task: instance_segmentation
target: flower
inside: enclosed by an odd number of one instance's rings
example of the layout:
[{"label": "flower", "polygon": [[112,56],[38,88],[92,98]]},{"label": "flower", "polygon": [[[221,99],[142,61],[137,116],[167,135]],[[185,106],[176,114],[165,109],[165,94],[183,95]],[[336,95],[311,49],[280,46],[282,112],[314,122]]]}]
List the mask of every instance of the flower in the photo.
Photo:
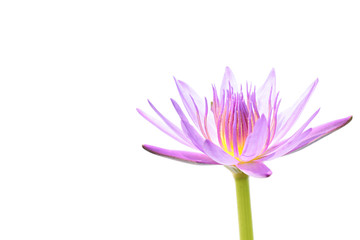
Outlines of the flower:
[{"label": "flower", "polygon": [[318,113],[319,109],[294,133],[287,135],[299,117],[318,83],[318,78],[307,88],[305,92],[293,106],[283,112],[279,112],[280,101],[279,94],[276,90],[276,80],[274,68],[270,73],[264,84],[258,89],[247,84],[239,89],[231,69],[227,66],[225,72],[219,94],[213,85],[213,100],[209,106],[207,99],[201,99],[192,88],[184,82],[174,78],[177,87],[184,106],[190,118],[190,121],[177,102],[171,99],[173,105],[181,120],[181,128],[175,125],[159,112],[150,101],[148,101],[151,107],[160,118],[162,122],[152,117],[141,110],[136,109],[143,117],[162,131],[179,142],[198,151],[194,152],[171,150],[149,145],[143,145],[144,149],[154,154],[190,163],[205,164],[218,164],[237,169],[250,176],[259,177],[268,177],[273,173],[263,162],[289,154],[304,148],[344,126],[351,121],[352,116],[329,122],[313,128],[306,128]]}]

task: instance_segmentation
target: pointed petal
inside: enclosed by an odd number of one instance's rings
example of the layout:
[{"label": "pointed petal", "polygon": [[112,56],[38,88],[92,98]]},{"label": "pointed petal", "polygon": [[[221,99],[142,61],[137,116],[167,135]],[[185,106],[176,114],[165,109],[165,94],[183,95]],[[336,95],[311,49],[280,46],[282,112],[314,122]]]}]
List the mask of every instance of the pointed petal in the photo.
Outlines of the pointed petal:
[{"label": "pointed petal", "polygon": [[169,136],[181,143],[188,146],[192,147],[191,145],[180,137],[175,134],[170,128],[161,122],[147,114],[143,111],[139,109],[137,109],[138,113],[147,120],[155,126],[160,130]]},{"label": "pointed petal", "polygon": [[155,146],[147,145],[143,145],[143,148],[148,151],[154,154],[161,156],[188,163],[199,164],[218,164],[218,163],[212,160],[212,159],[205,155],[201,153],[191,152],[185,151],[171,150],[160,148]]},{"label": "pointed petal", "polygon": [[213,114],[207,114],[208,110],[208,107],[205,99],[200,98],[198,94],[187,84],[183,81],[177,80],[174,78],[180,95],[185,108],[194,124],[199,129],[205,129],[205,120],[206,122],[206,126],[213,140],[214,135],[216,138],[215,129],[216,129],[215,122]]},{"label": "pointed petal", "polygon": [[[290,137],[267,150],[264,155],[266,158],[266,160],[274,159],[275,158],[284,155],[289,152],[308,136],[311,131],[311,129],[304,131],[306,128],[310,123],[317,115],[319,113],[320,109],[319,109],[314,113],[313,113],[309,119]],[[271,158],[266,157],[273,153],[275,153]]]},{"label": "pointed petal", "polygon": [[179,115],[181,119],[181,124],[183,131],[187,137],[191,140],[194,146],[201,151],[203,151],[203,144],[205,140],[205,138],[199,134],[197,130],[192,126],[191,125],[183,112],[180,107],[175,100],[171,99],[172,103],[173,103],[174,107]]},{"label": "pointed petal", "polygon": [[309,135],[297,146],[290,152],[288,154],[298,151],[308,146],[324,137],[328,136],[330,134],[346,125],[352,120],[352,116],[348,117],[329,122],[313,128]]},{"label": "pointed petal", "polygon": [[189,122],[188,121],[187,117],[186,117],[178,103],[173,99],[171,99],[171,101],[173,105],[181,120],[185,122]]},{"label": "pointed petal", "polygon": [[186,137],[180,128],[179,128],[174,124],[162,115],[148,99],[148,102],[152,108],[159,116],[165,123],[178,137],[182,139],[186,142],[188,142],[191,146],[191,141]]},{"label": "pointed petal", "polygon": [[310,128],[298,135],[291,141],[289,141],[283,144],[280,148],[276,150],[274,154],[270,154],[273,156],[267,156],[262,159],[262,161],[266,161],[274,159],[285,155],[291,151],[302,141],[309,135],[312,130],[311,128]]},{"label": "pointed petal", "polygon": [[181,121],[182,128],[184,132],[190,140],[191,140],[195,147],[201,151],[203,151],[203,144],[205,140],[205,138],[198,133],[196,129],[192,126],[191,126],[189,122]]},{"label": "pointed petal", "polygon": [[203,119],[205,114],[205,103],[193,89],[188,85],[184,82],[179,80],[174,79],[177,86],[180,95],[186,110],[188,113],[190,117],[197,127],[198,127],[197,114],[196,108],[194,104],[197,106],[199,113],[201,119]]},{"label": "pointed petal", "polygon": [[211,141],[213,141],[217,140],[217,131],[215,119],[214,114],[210,108],[210,113],[209,115],[209,110],[208,105],[206,97],[205,99],[206,107],[204,123],[205,128],[205,132],[206,130]]},{"label": "pointed petal", "polygon": [[276,78],[275,71],[276,70],[272,69],[267,78],[267,79],[263,85],[257,90],[256,95],[259,113],[263,113],[267,116],[268,115],[269,107],[269,98],[271,97],[270,101],[273,108],[274,104],[274,103],[276,95]]},{"label": "pointed petal", "polygon": [[219,99],[223,99],[223,96],[229,88],[230,87],[232,87],[235,93],[238,92],[238,88],[235,77],[233,73],[229,67],[226,67],[222,83],[220,90],[220,94],[221,98]]},{"label": "pointed petal", "polygon": [[206,140],[203,146],[203,150],[206,155],[207,155],[212,159],[220,164],[225,165],[234,165],[238,163],[239,161],[227,153],[222,149],[221,148],[210,141],[208,140]]},{"label": "pointed petal", "polygon": [[311,95],[315,88],[318,83],[318,79],[316,79],[307,89],[305,92],[293,106],[281,114],[280,114],[279,118],[278,125],[275,137],[272,141],[277,142],[281,140],[291,128],[299,117],[303,110]]},{"label": "pointed petal", "polygon": [[260,162],[251,162],[247,163],[239,163],[235,166],[237,167],[246,174],[250,176],[262,178],[269,177],[272,173],[272,172],[264,163]]},{"label": "pointed petal", "polygon": [[268,126],[265,115],[262,115],[260,119],[256,122],[252,133],[247,137],[242,154],[241,153],[240,159],[243,161],[249,161],[253,159],[259,155],[263,150],[268,136]]}]

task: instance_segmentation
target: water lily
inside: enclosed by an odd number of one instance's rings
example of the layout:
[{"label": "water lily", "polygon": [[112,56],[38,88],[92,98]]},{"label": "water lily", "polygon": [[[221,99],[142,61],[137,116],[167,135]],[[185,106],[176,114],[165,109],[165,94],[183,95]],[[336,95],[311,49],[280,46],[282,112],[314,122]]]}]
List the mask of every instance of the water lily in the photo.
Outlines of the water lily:
[{"label": "water lily", "polygon": [[294,105],[284,111],[279,111],[281,99],[276,89],[276,83],[275,70],[271,71],[263,85],[258,88],[250,84],[238,85],[231,70],[227,66],[219,92],[213,85],[213,99],[210,104],[206,98],[201,98],[186,82],[174,79],[188,117],[180,106],[175,100],[171,99],[173,105],[180,119],[180,127],[173,123],[157,110],[153,104],[149,101],[150,106],[158,116],[158,120],[141,110],[137,109],[142,116],[166,134],[195,151],[187,151],[171,150],[150,145],[143,145],[144,149],[155,154],[189,163],[202,164],[224,165],[233,172],[236,182],[238,200],[240,232],[241,239],[252,239],[252,233],[249,192],[248,187],[248,176],[259,177],[268,177],[273,173],[263,162],[295,152],[304,148],[344,126],[351,121],[352,116],[329,122],[313,128],[308,127],[311,122],[319,113],[319,109],[312,114],[298,129],[294,130],[292,128],[298,119],[318,83],[318,79],[313,82]]},{"label": "water lily", "polygon": [[144,149],[152,153],[162,156],[184,161],[189,163],[208,164],[218,164],[228,166],[235,166],[245,174],[256,177],[267,177],[271,175],[271,171],[263,162],[297,151],[304,148],[323,137],[326,136],[350,122],[351,116],[310,128],[308,126],[318,113],[319,109],[293,134],[284,138],[289,132],[299,117],[318,83],[317,79],[309,86],[297,102],[292,107],[282,112],[278,112],[281,100],[276,89],[275,70],[271,71],[265,83],[258,89],[247,84],[239,87],[231,70],[227,66],[219,93],[213,85],[213,100],[210,105],[206,98],[202,98],[185,82],[174,79],[184,106],[190,118],[187,117],[177,102],[171,99],[173,105],[181,120],[181,127],[177,126],[160,113],[149,100],[149,104],[162,121],[158,121],[141,110],[137,109],[142,116],[165,133],[179,142],[198,151],[195,152],[171,150],[149,145],[143,145]]}]

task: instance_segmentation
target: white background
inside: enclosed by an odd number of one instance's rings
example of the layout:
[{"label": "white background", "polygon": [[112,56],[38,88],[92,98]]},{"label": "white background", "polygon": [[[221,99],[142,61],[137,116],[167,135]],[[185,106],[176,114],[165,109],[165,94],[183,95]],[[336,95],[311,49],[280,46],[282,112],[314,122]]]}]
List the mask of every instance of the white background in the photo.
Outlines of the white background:
[{"label": "white background", "polygon": [[263,82],[273,66],[276,70],[282,107],[290,106],[312,81],[319,77],[320,82],[300,122],[321,106],[321,111],[312,126],[354,114],[354,120],[346,127],[300,152],[268,162],[274,174],[268,179],[251,179],[251,190],[255,239],[348,239],[360,239],[359,153],[359,99],[360,64],[359,7],[355,1],[152,1],[1,1],[0,6],[0,239],[173,239],[238,239],[235,191],[232,176],[224,167],[193,166],[158,157],[143,150],[141,144],[146,143],[172,149],[185,149],[136,114],[136,107],[151,112],[146,100],[151,99],[161,112],[178,124],[178,118],[170,103],[170,97],[180,101],[172,76],[188,82],[201,95],[211,99],[211,84],[220,85],[225,65],[232,68],[239,82],[250,81],[257,85]]}]

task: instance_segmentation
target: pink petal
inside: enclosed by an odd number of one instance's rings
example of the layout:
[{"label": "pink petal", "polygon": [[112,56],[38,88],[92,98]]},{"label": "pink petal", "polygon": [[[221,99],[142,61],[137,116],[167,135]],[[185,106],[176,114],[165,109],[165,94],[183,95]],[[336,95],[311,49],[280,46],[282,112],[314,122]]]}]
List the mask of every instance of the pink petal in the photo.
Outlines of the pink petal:
[{"label": "pink petal", "polygon": [[205,154],[209,156],[209,157],[220,164],[225,165],[234,165],[240,162],[227,153],[221,148],[210,141],[208,140],[206,140],[203,146],[203,150]]},{"label": "pink petal", "polygon": [[[216,139],[216,131],[215,122],[213,114],[207,114],[207,106],[206,99],[202,99],[189,85],[182,81],[178,80],[174,78],[180,95],[186,110],[195,125],[199,129],[205,129],[205,120],[206,122],[207,128],[212,139]],[[199,121],[200,118],[200,123]]]},{"label": "pink petal", "polygon": [[195,107],[194,104],[198,107],[200,118],[203,119],[205,114],[205,103],[193,89],[188,85],[184,82],[177,80],[174,78],[180,95],[186,110],[193,121],[198,128],[197,112]]},{"label": "pink petal", "polygon": [[152,117],[141,110],[139,109],[137,109],[138,113],[147,120],[159,129],[169,136],[181,143],[190,147],[194,147],[190,144],[180,137],[175,134],[170,128]]},{"label": "pink petal", "polygon": [[240,159],[244,161],[249,161],[253,159],[259,155],[264,149],[265,145],[268,135],[268,125],[266,119],[266,118],[263,114],[260,119],[256,122],[252,133],[247,137],[242,154],[241,153]]},{"label": "pink petal", "polygon": [[181,108],[177,102],[173,99],[171,99],[171,101],[173,105],[181,120],[185,122],[188,122],[188,120]]},{"label": "pink petal", "polygon": [[151,153],[176,160],[182,161],[187,163],[202,164],[217,164],[219,163],[213,161],[212,159],[205,155],[201,153],[191,152],[185,151],[171,150],[160,148],[155,146],[147,145],[143,145],[143,148]]},{"label": "pink petal", "polygon": [[173,105],[181,119],[181,124],[183,131],[187,137],[191,140],[193,144],[198,150],[203,151],[203,144],[205,140],[205,138],[198,133],[196,129],[192,126],[191,125],[180,107],[175,100],[171,99]]},{"label": "pink petal", "polygon": [[305,92],[293,106],[281,114],[278,119],[279,119],[276,134],[274,140],[273,138],[273,142],[277,142],[281,140],[282,137],[284,137],[294,124],[302,112],[311,95],[315,88],[318,83],[318,79],[316,79],[307,89]]},{"label": "pink petal", "polygon": [[188,142],[191,146],[191,142],[189,141],[181,130],[180,128],[179,128],[174,124],[162,115],[148,99],[148,102],[152,108],[159,116],[165,123],[177,136],[181,138],[186,142]]},{"label": "pink petal", "polygon": [[285,155],[291,151],[302,141],[309,135],[312,130],[311,128],[307,130],[298,135],[293,139],[292,140],[285,143],[278,149],[274,152],[276,153],[270,154],[273,156],[267,156],[262,159],[263,161],[267,160],[266,161],[274,159],[282,156]]},{"label": "pink petal", "polygon": [[345,118],[336,120],[328,123],[323,124],[312,129],[312,130],[308,136],[295,148],[290,152],[288,154],[302,149],[308,146],[324,137],[328,136],[330,134],[346,125],[352,120],[352,116],[350,116]]},{"label": "pink petal", "polygon": [[250,176],[257,177],[261,178],[268,177],[272,174],[272,172],[264,163],[260,162],[250,162],[246,163],[239,163],[236,165],[241,171]]},{"label": "pink petal", "polygon": [[316,116],[318,113],[320,109],[318,109],[293,135],[292,136],[278,144],[268,149],[265,153],[263,159],[262,157],[262,161],[269,160],[282,156],[286,154],[292,150],[305,139],[309,135],[312,130],[313,129],[309,129],[304,132],[305,129],[309,124]]},{"label": "pink petal", "polygon": [[238,92],[238,88],[235,77],[233,73],[229,67],[226,67],[222,83],[220,90],[220,99],[223,99],[223,96],[226,91],[229,90],[229,87],[232,87],[234,92]]},{"label": "pink petal", "polygon": [[203,151],[203,144],[205,140],[205,138],[198,133],[196,129],[192,126],[191,126],[189,122],[182,121],[181,124],[182,128],[184,132],[190,140],[191,140],[195,147],[201,151]]},{"label": "pink petal", "polygon": [[267,78],[267,79],[263,85],[257,90],[256,95],[259,113],[263,113],[267,116],[268,116],[269,108],[269,99],[271,96],[271,106],[274,107],[274,103],[276,95],[276,78],[275,71],[276,70],[272,69]]}]

